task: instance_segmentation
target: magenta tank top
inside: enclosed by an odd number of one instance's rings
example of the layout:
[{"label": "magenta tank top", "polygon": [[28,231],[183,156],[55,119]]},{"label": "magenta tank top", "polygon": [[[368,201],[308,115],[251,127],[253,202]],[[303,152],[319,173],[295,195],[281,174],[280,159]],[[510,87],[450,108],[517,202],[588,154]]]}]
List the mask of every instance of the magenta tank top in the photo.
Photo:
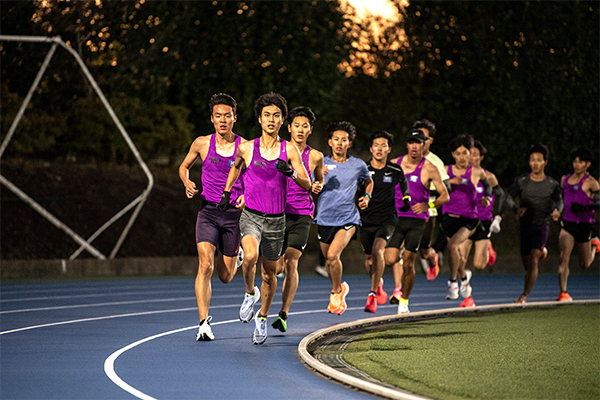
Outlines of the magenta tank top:
[{"label": "magenta tank top", "polygon": [[[285,207],[285,213],[300,215],[307,215],[314,216],[314,204],[310,195],[311,191],[304,189],[295,183],[291,178],[287,178],[287,199]],[[307,172],[310,171],[309,162],[309,158],[311,149],[307,144],[301,155],[302,162]]]},{"label": "magenta tank top", "polygon": [[[411,199],[410,204],[412,208],[404,212],[398,210],[398,216],[402,217],[419,218],[429,220],[429,213],[427,212],[419,214],[415,214],[412,210],[413,206],[418,203],[429,203],[430,192],[429,187],[425,188],[422,183],[421,177],[422,169],[426,160],[424,156],[413,172],[404,173],[409,185],[409,192]],[[402,192],[399,184],[397,184],[395,193],[396,207],[398,208],[404,205],[402,198]],[[397,164],[400,166],[404,155],[397,160]]]},{"label": "magenta tank top", "polygon": [[[495,196],[492,192],[490,205],[488,207],[484,207],[481,202],[484,196],[485,192],[484,187],[480,180],[476,188],[477,193],[476,194],[476,203],[477,217],[480,221],[489,220],[493,220],[493,205],[495,200]],[[485,168],[483,171],[486,172]]]},{"label": "magenta tank top", "polygon": [[[449,202],[443,205],[443,213],[452,214],[471,219],[477,219],[476,194],[476,189],[471,180],[472,167],[469,165],[466,172],[463,176],[463,184],[451,184],[451,190]],[[447,172],[450,179],[454,178],[455,176],[452,170],[452,165],[447,166]]]},{"label": "magenta tank top", "polygon": [[260,152],[260,137],[253,140],[253,154],[251,163],[248,167],[244,177],[245,195],[245,202],[247,207],[258,212],[270,214],[280,214],[284,212],[286,197],[287,181],[287,177],[276,170],[277,158],[288,161],[287,149],[285,140],[281,140],[280,147],[280,153],[278,157],[273,160],[267,160],[263,158]]},{"label": "magenta tank top", "polygon": [[[206,157],[203,162],[202,167],[202,174],[201,178],[202,186],[202,197],[208,201],[215,203],[219,203],[227,180],[230,169],[233,165],[236,158],[239,145],[241,141],[241,137],[236,134],[235,141],[235,147],[232,156],[228,157],[224,157],[218,154],[216,150],[216,133],[210,137],[209,148]],[[243,193],[243,179],[241,175],[230,190],[232,202]]]},{"label": "magenta tank top", "polygon": [[594,210],[591,210],[579,213],[573,213],[571,210],[571,203],[577,203],[585,206],[593,204],[593,199],[588,196],[582,189],[584,181],[589,177],[589,173],[586,173],[580,181],[573,185],[570,185],[567,181],[573,174],[566,175],[563,181],[564,195],[564,211],[563,218],[564,220],[576,223],[592,223],[595,221],[594,214]]}]

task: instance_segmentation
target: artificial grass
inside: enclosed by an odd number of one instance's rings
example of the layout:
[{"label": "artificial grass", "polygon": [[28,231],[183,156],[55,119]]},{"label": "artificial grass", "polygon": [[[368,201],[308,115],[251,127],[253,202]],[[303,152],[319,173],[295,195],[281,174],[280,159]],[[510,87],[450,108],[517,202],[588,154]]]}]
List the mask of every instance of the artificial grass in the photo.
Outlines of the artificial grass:
[{"label": "artificial grass", "polygon": [[418,322],[402,323],[386,330],[367,334],[354,340],[342,353],[345,361],[375,378],[420,395],[433,398],[450,399],[600,399],[600,305],[570,305],[566,306],[479,313]]}]

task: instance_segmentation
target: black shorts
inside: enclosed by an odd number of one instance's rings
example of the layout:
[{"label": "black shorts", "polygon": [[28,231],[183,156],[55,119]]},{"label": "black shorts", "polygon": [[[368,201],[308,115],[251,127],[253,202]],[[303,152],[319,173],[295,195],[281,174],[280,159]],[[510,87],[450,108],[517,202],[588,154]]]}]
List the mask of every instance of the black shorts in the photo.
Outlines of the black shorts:
[{"label": "black shorts", "polygon": [[293,248],[303,252],[307,244],[312,218],[308,215],[302,215],[286,213],[286,222],[283,249],[283,253],[288,248]]},{"label": "black shorts", "polygon": [[530,255],[533,249],[537,249],[542,251],[546,244],[549,233],[549,223],[528,224],[521,221],[519,229],[520,229],[520,248],[521,256],[525,256]]},{"label": "black shorts", "polygon": [[469,231],[473,231],[477,227],[480,222],[478,219],[472,219],[464,217],[453,217],[448,214],[443,214],[441,224],[441,228],[445,235],[449,238],[453,237],[462,227],[466,227]]},{"label": "black shorts", "polygon": [[365,254],[370,255],[372,251],[373,244],[376,238],[382,238],[386,240],[386,246],[389,241],[394,231],[394,225],[375,225],[371,226],[361,226],[360,231],[360,239],[363,250]]},{"label": "black shorts", "polygon": [[436,224],[436,216],[429,216],[429,218],[425,225],[423,234],[421,239],[419,249],[427,249],[431,247],[435,230]]},{"label": "black shorts", "polygon": [[593,224],[589,223],[579,223],[563,220],[561,222],[562,229],[574,237],[575,242],[580,243],[584,243],[590,241],[593,237]]},{"label": "black shorts", "polygon": [[[353,227],[358,227],[353,224],[349,224],[344,226],[338,226],[334,227],[330,226],[324,226],[318,225],[317,230],[318,238],[319,242],[326,244],[331,244],[336,234],[340,230],[344,230],[349,231]],[[356,229],[351,240],[355,240],[357,237]]]},{"label": "black shorts", "polygon": [[426,224],[426,219],[406,217],[399,217],[392,237],[389,241],[387,247],[400,248],[403,241],[405,250],[415,253],[418,251],[420,243]]},{"label": "black shorts", "polygon": [[477,227],[473,233],[468,239],[474,241],[489,240],[491,235],[490,229],[492,222],[491,220],[481,220],[479,225]]}]

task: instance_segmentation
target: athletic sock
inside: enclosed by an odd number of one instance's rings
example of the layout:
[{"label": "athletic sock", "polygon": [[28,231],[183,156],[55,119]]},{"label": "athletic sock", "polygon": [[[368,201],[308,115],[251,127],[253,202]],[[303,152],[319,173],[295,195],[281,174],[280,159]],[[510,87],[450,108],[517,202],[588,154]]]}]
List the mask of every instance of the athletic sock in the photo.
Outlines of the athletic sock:
[{"label": "athletic sock", "polygon": [[373,296],[377,296],[377,292],[375,291],[371,291],[370,290],[369,295]]}]

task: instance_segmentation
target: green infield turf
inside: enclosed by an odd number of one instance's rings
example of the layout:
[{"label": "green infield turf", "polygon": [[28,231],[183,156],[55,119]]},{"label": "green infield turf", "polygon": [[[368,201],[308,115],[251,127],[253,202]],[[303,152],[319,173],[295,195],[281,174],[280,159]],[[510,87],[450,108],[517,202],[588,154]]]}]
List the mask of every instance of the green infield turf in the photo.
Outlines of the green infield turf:
[{"label": "green infield turf", "polygon": [[344,360],[377,379],[426,397],[448,399],[600,399],[600,305],[570,305],[560,307],[525,309],[481,313],[417,322],[403,323],[383,331],[367,334],[354,340],[343,353]]}]

